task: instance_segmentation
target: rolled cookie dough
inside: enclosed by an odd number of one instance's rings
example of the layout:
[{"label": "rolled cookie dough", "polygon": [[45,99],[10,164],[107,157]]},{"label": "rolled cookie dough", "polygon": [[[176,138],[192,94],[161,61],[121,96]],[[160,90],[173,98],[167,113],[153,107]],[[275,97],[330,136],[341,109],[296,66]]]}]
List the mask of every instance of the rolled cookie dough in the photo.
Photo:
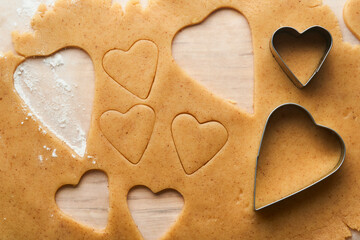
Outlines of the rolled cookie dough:
[{"label": "rolled cookie dough", "polygon": [[[127,207],[126,198],[129,189],[136,185],[145,185],[155,192],[168,188],[174,188],[183,195],[185,202],[184,210],[176,223],[162,239],[342,239],[350,235],[349,227],[360,230],[359,151],[360,147],[359,114],[360,65],[359,46],[353,47],[343,42],[337,19],[330,9],[316,0],[289,1],[279,0],[268,1],[258,0],[179,0],[175,1],[161,0],[151,1],[144,12],[137,1],[130,2],[124,14],[119,4],[112,5],[110,0],[96,0],[78,1],[58,0],[52,10],[42,6],[32,22],[34,33],[13,33],[14,47],[23,58],[10,53],[0,58],[0,177],[0,231],[3,239],[142,239],[141,235],[133,221]],[[296,102],[309,110],[317,122],[333,129],[342,136],[347,146],[347,157],[341,169],[332,177],[297,196],[261,212],[253,211],[253,189],[256,158],[262,132],[267,116],[275,107],[286,102]],[[71,157],[72,151],[51,133],[44,135],[38,131],[39,122],[34,119],[21,126],[20,124],[28,113],[13,88],[13,73],[17,65],[27,57],[49,55],[69,45],[84,49],[92,58],[96,73],[96,87],[91,129],[87,141],[87,153],[83,159]],[[226,101],[214,95],[186,74],[174,61],[171,54],[171,43],[177,32],[184,27],[199,23],[219,8],[232,8],[242,13],[248,20],[252,34],[255,72],[254,115],[249,115]],[[286,25],[301,31],[313,25],[321,25],[330,31],[334,39],[334,46],[317,79],[305,89],[299,90],[292,84],[273,58],[269,49],[269,40],[274,30]],[[66,184],[77,184],[83,173],[93,168],[105,171],[109,178],[110,204],[108,225],[104,231],[97,231],[79,224],[59,210],[53,198],[58,188]],[[214,121],[221,123],[228,133],[227,142],[211,160],[192,174],[186,174],[179,159],[171,132],[172,122],[178,114],[188,114],[197,119],[199,123]],[[105,72],[102,60],[108,51],[115,49],[126,51],[138,40],[151,40],[159,50],[158,64],[155,77],[148,98],[141,99],[124,88]],[[137,164],[130,163],[108,140],[101,132],[100,119],[104,112],[113,110],[124,114],[138,104],[153,108],[155,115],[155,124],[145,152]],[[44,144],[56,147],[59,158],[39,164],[38,154],[47,156],[43,149]],[[88,155],[96,157],[96,165],[86,159]],[[135,66],[128,71],[136,71]]]}]

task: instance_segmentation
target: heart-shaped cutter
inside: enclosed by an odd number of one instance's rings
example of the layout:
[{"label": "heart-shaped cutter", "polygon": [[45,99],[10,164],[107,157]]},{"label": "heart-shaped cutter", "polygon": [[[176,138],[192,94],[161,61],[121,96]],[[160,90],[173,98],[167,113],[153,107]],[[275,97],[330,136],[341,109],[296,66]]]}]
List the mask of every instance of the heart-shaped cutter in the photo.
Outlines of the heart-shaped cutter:
[{"label": "heart-shaped cutter", "polygon": [[[257,211],[265,208],[290,197],[305,190],[327,178],[336,172],[340,168],[343,163],[345,159],[346,151],[346,147],[344,141],[338,133],[332,129],[322,125],[317,124],[312,116],[308,110],[301,106],[295,103],[285,103],[275,108],[270,114],[267,119],[263,132],[261,139],[258,153],[256,161],[255,175],[254,188],[254,210]],[[257,171],[259,162],[259,158],[263,142],[264,137],[268,123],[274,113],[278,110],[285,107],[292,108],[296,108],[306,113],[315,126],[322,128],[330,132],[335,135],[338,140],[340,144],[341,150],[340,158],[334,168],[324,176],[312,183],[278,200],[272,202],[263,206],[256,208],[256,183]]]},{"label": "heart-shaped cutter", "polygon": [[[295,29],[291,27],[285,26],[287,27],[282,27],[276,30],[272,36],[270,43],[270,49],[275,59],[278,63],[282,69],[297,88],[302,88],[306,87],[315,76],[319,72],[329,53],[332,47],[333,43],[333,39],[329,31],[324,28],[320,26],[313,26],[307,29],[300,33]],[[326,48],[322,57],[318,65],[314,71],[305,84],[302,83],[291,70],[287,65],[274,46],[274,42],[280,33],[287,33],[292,35],[297,38],[303,34],[310,31],[313,31],[321,34],[326,42]]]}]

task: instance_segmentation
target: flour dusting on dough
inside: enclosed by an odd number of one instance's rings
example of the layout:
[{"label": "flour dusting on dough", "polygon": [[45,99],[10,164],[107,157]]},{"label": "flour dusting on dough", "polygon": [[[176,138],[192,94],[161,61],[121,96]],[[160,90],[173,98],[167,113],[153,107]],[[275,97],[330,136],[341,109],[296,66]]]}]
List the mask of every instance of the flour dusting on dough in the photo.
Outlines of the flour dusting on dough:
[{"label": "flour dusting on dough", "polygon": [[56,149],[54,149],[52,153],[52,157],[56,158],[57,157],[59,156],[56,154]]},{"label": "flour dusting on dough", "polygon": [[51,149],[45,145],[42,147],[48,151],[52,150]]}]

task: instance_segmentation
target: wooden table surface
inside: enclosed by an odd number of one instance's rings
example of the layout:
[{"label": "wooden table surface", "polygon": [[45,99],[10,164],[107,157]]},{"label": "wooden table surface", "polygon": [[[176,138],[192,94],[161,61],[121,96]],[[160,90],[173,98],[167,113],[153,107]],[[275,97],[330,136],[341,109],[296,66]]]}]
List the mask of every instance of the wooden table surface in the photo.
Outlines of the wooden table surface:
[{"label": "wooden table surface", "polygon": [[[253,112],[253,59],[250,30],[246,20],[240,13],[226,9],[214,13],[200,25],[190,27],[178,34],[173,42],[173,55],[178,64],[190,75],[215,93],[232,102],[242,109],[249,112]],[[56,201],[58,205],[64,212],[80,222],[93,227],[103,229],[106,225],[109,202],[108,197],[107,178],[104,173],[95,171],[85,174],[77,188],[65,187],[59,190],[56,196]],[[158,197],[145,188],[139,187],[129,192],[128,199],[129,208],[137,225],[145,239],[158,239],[168,230],[182,210],[183,200],[176,192],[168,191]],[[9,31],[17,27],[13,25],[9,26],[12,20],[18,17],[13,10],[17,11],[24,6],[24,2],[20,0],[15,0],[13,6],[8,6],[8,0],[0,0],[0,18],[1,34],[0,39],[2,43],[0,50],[4,52],[11,49]],[[323,0],[323,4],[329,5],[338,17],[345,41],[354,44],[359,44],[358,40],[352,35],[343,23],[342,11],[345,0]],[[85,108],[91,113],[91,99],[85,102]],[[26,0],[33,3],[48,2],[52,0]],[[123,5],[128,1],[125,0],[116,0]],[[90,79],[93,74],[90,67],[88,73]],[[360,239],[355,235],[352,239]],[[140,2],[146,6],[146,1]],[[88,57],[83,53],[84,58]]]}]

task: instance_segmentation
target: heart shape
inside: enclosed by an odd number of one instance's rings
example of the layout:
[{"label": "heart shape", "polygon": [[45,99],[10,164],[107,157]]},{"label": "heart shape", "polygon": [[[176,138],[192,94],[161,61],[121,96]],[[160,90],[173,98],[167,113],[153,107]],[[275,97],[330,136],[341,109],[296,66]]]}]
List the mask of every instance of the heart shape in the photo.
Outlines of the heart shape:
[{"label": "heart shape", "polygon": [[174,223],[182,211],[184,205],[184,201],[181,194],[175,190],[171,189],[167,189],[154,194],[151,190],[146,187],[140,186],[136,186],[129,191],[128,196],[128,206],[135,223],[145,240],[155,240],[160,238]]},{"label": "heart shape", "polygon": [[297,88],[304,88],[316,75],[325,61],[332,47],[332,36],[327,30],[319,26],[313,26],[300,33],[296,29],[289,27],[283,27],[274,32],[270,42],[270,48],[274,57],[282,69],[287,75]]},{"label": "heart shape", "polygon": [[187,27],[178,32],[173,40],[172,49],[172,54],[176,62],[192,77],[208,88],[212,92],[227,99],[232,103],[237,103],[239,107],[253,114],[254,71],[254,62],[252,41],[250,28],[247,20],[242,14],[235,10],[231,9],[219,9],[211,14],[201,23]]},{"label": "heart shape", "polygon": [[155,120],[155,114],[152,108],[144,105],[136,105],[124,114],[113,110],[105,112],[100,119],[100,127],[103,134],[113,146],[116,149],[129,161],[134,164],[139,162],[146,149],[153,131]]},{"label": "heart shape", "polygon": [[344,6],[343,13],[343,18],[348,29],[355,35],[357,39],[360,39],[360,17],[358,13],[358,9],[360,8],[360,1],[358,0],[347,0]]},{"label": "heart shape", "polygon": [[133,45],[128,51],[124,51],[116,49],[106,53],[103,59],[103,66],[108,75],[123,87],[133,94],[145,100],[148,97],[154,81],[156,73],[158,58],[158,48],[153,42],[146,40],[140,40]]},{"label": "heart shape", "polygon": [[61,211],[75,220],[81,223],[97,229],[102,229],[106,228],[108,218],[109,202],[108,177],[103,171],[93,170],[84,174],[76,186],[66,185],[59,189],[56,194],[56,202]]},{"label": "heart shape", "polygon": [[344,161],[346,151],[344,142],[338,133],[331,129],[317,124],[308,111],[299,105],[290,103],[277,107],[269,116],[265,126],[258,153],[254,189],[254,206],[255,210],[259,210],[278,202],[310,187],[323,180],[337,171]]},{"label": "heart shape", "polygon": [[201,123],[193,116],[189,114],[179,114],[174,120],[172,124],[172,134],[176,149],[180,160],[185,172],[188,174],[192,174],[198,170],[213,158],[224,146],[228,139],[228,133],[225,127],[220,122],[212,121]]},{"label": "heart shape", "polygon": [[[61,140],[74,150],[78,155],[83,156],[86,148],[86,137],[90,127],[91,114],[94,95],[95,83],[95,77],[93,65],[91,60],[87,53],[79,49],[64,49],[51,56],[42,58],[31,58],[26,60],[18,66],[14,74],[14,84],[16,91],[35,116],[52,132]],[[27,118],[21,123],[26,125]],[[44,129],[43,133],[47,133]]]}]

